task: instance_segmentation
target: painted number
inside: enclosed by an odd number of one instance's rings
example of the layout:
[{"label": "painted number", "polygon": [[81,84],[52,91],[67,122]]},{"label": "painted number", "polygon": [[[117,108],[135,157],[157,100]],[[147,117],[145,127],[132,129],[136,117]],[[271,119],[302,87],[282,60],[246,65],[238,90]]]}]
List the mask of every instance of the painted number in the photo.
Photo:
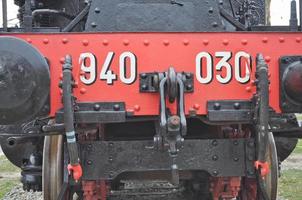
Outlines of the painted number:
[{"label": "painted number", "polygon": [[[233,74],[232,70],[232,66],[229,61],[232,57],[232,53],[225,51],[215,52],[215,58],[219,59],[215,67],[215,69],[213,65],[214,61],[212,55],[207,52],[200,52],[196,57],[196,77],[199,82],[203,84],[209,84],[213,79],[213,73],[214,69],[218,72],[226,71],[222,76],[221,72],[216,74],[216,80],[221,83],[225,84],[229,83],[232,79]],[[234,61],[234,72],[235,80],[243,84],[247,83],[250,79],[251,61],[251,57],[247,52],[240,51],[235,54]]]},{"label": "painted number", "polygon": [[[135,82],[137,75],[137,61],[136,57],[133,53],[129,52],[123,52],[119,57],[119,77],[121,81],[125,84],[131,84]],[[91,53],[81,53],[79,61],[81,67],[81,71],[85,73],[80,75],[80,79],[84,84],[89,85],[93,84],[97,78],[97,61],[95,55]],[[105,81],[108,85],[112,85],[114,81],[118,80],[118,77],[110,68],[112,64],[115,54],[114,52],[109,52],[106,57],[101,69],[100,70],[100,74],[99,76],[100,80]]]}]

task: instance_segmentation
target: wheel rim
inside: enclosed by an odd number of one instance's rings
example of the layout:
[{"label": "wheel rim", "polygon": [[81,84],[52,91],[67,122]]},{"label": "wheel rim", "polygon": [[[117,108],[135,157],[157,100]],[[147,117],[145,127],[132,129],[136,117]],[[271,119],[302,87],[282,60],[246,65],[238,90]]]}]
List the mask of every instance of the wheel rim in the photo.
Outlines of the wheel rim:
[{"label": "wheel rim", "polygon": [[44,199],[47,200],[56,200],[58,195],[59,195],[63,180],[63,137],[60,135],[56,136],[49,136],[45,137],[43,155],[43,170],[42,183]]},{"label": "wheel rim", "polygon": [[278,161],[276,147],[273,135],[272,133],[269,133],[268,138],[268,149],[265,156],[266,160],[269,163],[270,169],[269,175],[265,176],[264,181],[266,187],[266,191],[268,195],[271,200],[276,200],[277,198],[278,177],[279,173],[278,166]]}]

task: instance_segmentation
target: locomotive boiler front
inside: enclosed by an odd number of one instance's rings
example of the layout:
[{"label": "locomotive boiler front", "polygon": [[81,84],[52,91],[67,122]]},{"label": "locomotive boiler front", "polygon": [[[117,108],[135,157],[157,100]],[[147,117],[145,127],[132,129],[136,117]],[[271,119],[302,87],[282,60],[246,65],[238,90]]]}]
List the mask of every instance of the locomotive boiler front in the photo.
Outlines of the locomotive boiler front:
[{"label": "locomotive boiler front", "polygon": [[0,124],[3,125],[13,124],[30,120],[41,114],[46,112],[49,108],[47,104],[49,96],[50,80],[50,74],[48,65],[46,60],[37,49],[24,41],[13,37],[1,37],[0,40],[0,112]]}]

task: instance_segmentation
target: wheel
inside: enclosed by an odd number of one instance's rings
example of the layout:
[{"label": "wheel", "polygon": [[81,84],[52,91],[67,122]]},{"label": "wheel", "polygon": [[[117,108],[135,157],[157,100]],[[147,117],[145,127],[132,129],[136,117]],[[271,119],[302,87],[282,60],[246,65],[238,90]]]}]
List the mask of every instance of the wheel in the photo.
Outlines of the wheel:
[{"label": "wheel", "polygon": [[264,182],[266,187],[266,191],[268,195],[270,200],[276,200],[277,198],[278,177],[279,175],[278,160],[276,146],[273,135],[272,133],[269,133],[268,142],[268,148],[266,152],[266,160],[269,164],[270,168],[270,170],[269,174],[264,177]]},{"label": "wheel", "polygon": [[[269,163],[270,169],[270,173],[265,176],[264,181],[265,188],[267,193],[270,200],[276,200],[277,198],[278,177],[279,175],[278,160],[276,147],[273,135],[272,133],[269,133],[268,142],[268,146],[265,157],[267,162]],[[257,198],[257,191],[261,188],[257,188],[257,183],[256,179],[248,178],[244,178],[242,182],[242,189],[240,192],[240,196],[237,200],[256,200]]]},{"label": "wheel", "polygon": [[278,157],[281,162],[285,160],[292,152],[295,148],[297,144],[298,140],[297,138],[292,138],[278,137],[274,137],[276,145]]},{"label": "wheel", "polygon": [[62,185],[63,181],[63,160],[64,162],[63,155],[63,136],[59,135],[57,136],[49,136],[45,137],[43,155],[43,168],[42,184],[43,190],[44,200],[56,200],[58,195],[59,195]]}]

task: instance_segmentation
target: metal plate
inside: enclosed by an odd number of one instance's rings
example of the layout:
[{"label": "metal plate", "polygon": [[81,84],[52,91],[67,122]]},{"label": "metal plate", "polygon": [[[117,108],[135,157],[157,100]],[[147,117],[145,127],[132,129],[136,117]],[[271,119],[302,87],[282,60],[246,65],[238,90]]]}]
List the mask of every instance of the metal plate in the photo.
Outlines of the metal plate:
[{"label": "metal plate", "polygon": [[[112,141],[110,142],[105,141],[101,142],[90,142],[80,143],[81,153],[81,160],[83,164],[84,180],[112,179],[124,172],[139,172],[162,171],[169,173],[171,166],[171,159],[169,156],[167,151],[162,152],[156,151],[153,147],[153,141]],[[202,171],[203,170],[214,176],[247,176],[247,169],[252,170],[253,162],[245,159],[248,157],[245,153],[247,148],[254,150],[254,146],[247,147],[249,142],[253,143],[253,140],[245,139],[219,139],[215,140],[185,140],[184,146],[180,151],[177,157],[177,163],[181,171],[192,170]],[[249,151],[250,157],[254,157],[253,152]],[[249,175],[253,175],[253,171],[250,171]]]}]

